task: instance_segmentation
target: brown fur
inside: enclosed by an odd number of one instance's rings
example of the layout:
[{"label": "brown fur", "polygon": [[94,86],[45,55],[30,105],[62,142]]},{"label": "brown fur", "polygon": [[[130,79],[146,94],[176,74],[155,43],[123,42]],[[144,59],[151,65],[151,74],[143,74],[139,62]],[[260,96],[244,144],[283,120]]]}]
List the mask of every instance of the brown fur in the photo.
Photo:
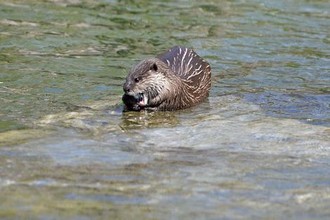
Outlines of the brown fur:
[{"label": "brown fur", "polygon": [[127,110],[134,110],[138,111],[143,109],[158,110],[175,110],[188,108],[197,104],[204,100],[208,96],[211,85],[211,69],[208,63],[198,56],[193,50],[181,47],[174,47],[165,53],[158,56],[157,57],[144,60],[135,66],[129,73],[123,86],[124,90],[123,103],[124,101]]}]

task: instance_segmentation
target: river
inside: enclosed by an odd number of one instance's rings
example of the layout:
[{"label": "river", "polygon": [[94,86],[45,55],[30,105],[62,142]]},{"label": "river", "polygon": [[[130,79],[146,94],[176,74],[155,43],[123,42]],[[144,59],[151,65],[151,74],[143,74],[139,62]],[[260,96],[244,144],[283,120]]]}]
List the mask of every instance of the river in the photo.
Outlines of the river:
[{"label": "river", "polygon": [[[329,219],[330,213],[330,30],[330,1],[286,0],[184,1],[126,1],[104,0],[100,1],[60,0],[41,1],[33,0],[0,1],[0,219],[266,219]],[[212,70],[212,87],[208,100],[194,108],[173,112],[122,112],[122,85],[130,68],[142,59],[160,54],[175,45],[189,46],[210,63]]]}]

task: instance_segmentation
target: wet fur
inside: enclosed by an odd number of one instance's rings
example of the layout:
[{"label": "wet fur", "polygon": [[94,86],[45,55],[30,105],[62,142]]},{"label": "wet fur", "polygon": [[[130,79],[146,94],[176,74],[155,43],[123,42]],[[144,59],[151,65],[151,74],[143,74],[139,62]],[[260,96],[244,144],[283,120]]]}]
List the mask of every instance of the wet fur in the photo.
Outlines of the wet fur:
[{"label": "wet fur", "polygon": [[[130,72],[127,77],[123,87],[125,92],[123,99],[127,110],[136,110],[138,111],[143,109],[158,110],[175,110],[187,108],[197,104],[204,100],[208,95],[211,84],[210,80],[211,74],[209,64],[197,55],[193,50],[181,47],[174,47],[165,53],[158,56],[157,57],[144,60],[135,66]],[[138,104],[140,96],[145,96],[149,99],[145,106]]]}]

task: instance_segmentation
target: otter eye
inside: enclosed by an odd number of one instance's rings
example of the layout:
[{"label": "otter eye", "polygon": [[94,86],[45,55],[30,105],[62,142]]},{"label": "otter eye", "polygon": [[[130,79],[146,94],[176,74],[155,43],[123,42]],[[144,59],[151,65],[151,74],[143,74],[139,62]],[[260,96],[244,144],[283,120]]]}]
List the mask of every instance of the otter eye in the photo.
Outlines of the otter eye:
[{"label": "otter eye", "polygon": [[141,80],[140,79],[139,77],[135,77],[134,80],[135,83],[137,83]]}]

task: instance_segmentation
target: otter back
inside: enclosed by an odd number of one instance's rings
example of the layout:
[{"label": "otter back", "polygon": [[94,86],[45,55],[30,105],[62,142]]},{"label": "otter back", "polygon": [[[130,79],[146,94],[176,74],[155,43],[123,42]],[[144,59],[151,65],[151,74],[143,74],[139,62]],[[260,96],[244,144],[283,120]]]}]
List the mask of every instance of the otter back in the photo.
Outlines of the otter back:
[{"label": "otter back", "polygon": [[169,66],[173,72],[175,74],[180,77],[187,86],[189,94],[193,94],[194,98],[196,104],[201,101],[206,97],[207,97],[211,86],[211,68],[208,62],[206,61],[191,49],[179,46],[175,46],[166,52],[157,56],[157,58],[161,60]]},{"label": "otter back", "polygon": [[211,69],[209,63],[207,62],[203,59],[191,49],[183,47],[177,46],[175,46],[166,52],[157,56],[157,58],[158,58],[167,64],[172,70],[172,71],[183,79],[189,80],[190,79],[197,75],[205,75],[210,76],[211,74]]}]

